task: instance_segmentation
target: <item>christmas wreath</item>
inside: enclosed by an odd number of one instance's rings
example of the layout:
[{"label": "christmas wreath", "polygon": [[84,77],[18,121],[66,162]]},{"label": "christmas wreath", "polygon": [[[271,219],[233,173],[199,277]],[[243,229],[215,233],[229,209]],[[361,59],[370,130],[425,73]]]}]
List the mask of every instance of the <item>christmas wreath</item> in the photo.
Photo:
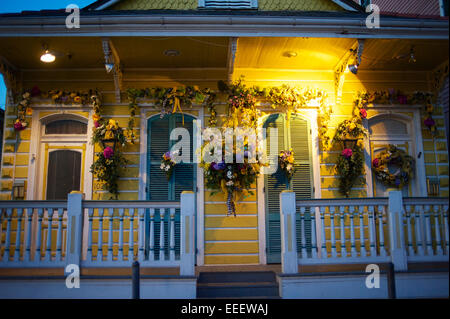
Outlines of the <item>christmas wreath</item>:
[{"label": "christmas wreath", "polygon": [[[388,145],[387,149],[378,154],[372,161],[372,169],[375,175],[375,177],[388,187],[396,187],[401,189],[404,186],[408,185],[409,181],[413,178],[413,172],[415,163],[414,159],[403,150],[400,149],[393,145]],[[397,166],[399,168],[393,173],[390,172],[388,166],[389,164]]]}]

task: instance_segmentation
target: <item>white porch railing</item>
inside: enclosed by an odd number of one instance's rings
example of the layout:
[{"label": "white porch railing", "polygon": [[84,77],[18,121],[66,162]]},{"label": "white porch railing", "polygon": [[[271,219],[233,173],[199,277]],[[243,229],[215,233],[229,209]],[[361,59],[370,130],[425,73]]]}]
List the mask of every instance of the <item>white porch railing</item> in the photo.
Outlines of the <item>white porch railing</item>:
[{"label": "white porch railing", "polygon": [[[448,261],[449,238],[448,225],[448,198],[402,198],[401,192],[391,192],[388,198],[335,199],[311,200],[295,200],[295,193],[289,191],[280,193],[281,213],[282,263],[284,273],[298,273],[298,265],[320,264],[369,263],[393,262],[396,270],[406,270],[408,261],[414,262],[427,261]],[[305,232],[308,227],[311,231]]]},{"label": "white porch railing", "polygon": [[[134,260],[138,260],[143,267],[180,267],[181,275],[194,275],[194,260],[195,194],[184,191],[181,195],[181,202],[119,201],[87,201],[82,199],[82,194],[78,193],[69,194],[68,201],[0,201],[0,267],[62,267],[68,264],[75,264],[85,267],[130,267]],[[147,214],[147,225],[143,222]]]}]

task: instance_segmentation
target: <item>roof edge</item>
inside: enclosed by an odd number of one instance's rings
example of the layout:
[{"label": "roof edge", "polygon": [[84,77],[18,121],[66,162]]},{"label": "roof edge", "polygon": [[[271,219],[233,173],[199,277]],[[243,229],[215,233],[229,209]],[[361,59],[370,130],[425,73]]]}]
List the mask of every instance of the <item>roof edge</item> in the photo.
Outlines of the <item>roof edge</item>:
[{"label": "roof edge", "polygon": [[[334,3],[338,5],[345,10],[350,11],[365,12],[365,9],[360,5],[351,0],[330,0]],[[81,9],[84,10],[96,10],[96,11],[105,9],[110,7],[115,4],[122,0],[98,0],[93,3]]]}]

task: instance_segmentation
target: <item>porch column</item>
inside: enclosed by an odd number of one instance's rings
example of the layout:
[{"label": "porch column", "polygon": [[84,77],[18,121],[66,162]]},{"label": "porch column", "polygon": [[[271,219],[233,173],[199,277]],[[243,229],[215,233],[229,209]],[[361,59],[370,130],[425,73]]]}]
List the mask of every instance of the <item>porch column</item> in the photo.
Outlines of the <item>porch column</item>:
[{"label": "porch column", "polygon": [[68,196],[67,207],[68,222],[67,229],[67,237],[66,260],[66,264],[73,264],[80,265],[81,260],[83,219],[82,212],[82,201],[84,198],[84,194],[80,192],[76,191],[72,191]]},{"label": "porch column", "polygon": [[403,210],[402,191],[390,191],[389,194],[388,219],[388,223],[390,246],[390,253],[393,265],[396,271],[407,271],[407,259],[404,240],[403,219]]},{"label": "porch column", "polygon": [[183,191],[181,194],[180,206],[181,208],[181,233],[180,240],[181,244],[180,271],[180,275],[185,276],[195,276],[195,204],[195,196],[194,192],[190,191]]},{"label": "porch column", "polygon": [[286,190],[280,193],[280,205],[281,237],[281,246],[282,250],[281,255],[282,269],[282,273],[298,273],[298,263],[296,239],[296,220],[295,215],[296,209],[295,192]]}]

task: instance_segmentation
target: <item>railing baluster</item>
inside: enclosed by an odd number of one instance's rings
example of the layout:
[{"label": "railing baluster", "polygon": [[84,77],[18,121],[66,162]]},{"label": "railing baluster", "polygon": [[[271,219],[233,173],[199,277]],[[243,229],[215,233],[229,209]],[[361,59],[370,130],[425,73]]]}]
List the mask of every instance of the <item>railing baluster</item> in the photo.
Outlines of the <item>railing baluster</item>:
[{"label": "railing baluster", "polygon": [[129,226],[128,245],[128,261],[130,261],[134,260],[134,229],[133,231],[134,217],[135,212],[134,208],[129,208],[128,214],[129,216]]},{"label": "railing baluster", "polygon": [[42,232],[44,213],[43,209],[39,208],[41,209],[38,209],[37,223],[37,227],[36,246],[36,251],[37,257],[35,254],[35,258],[37,258],[36,262],[38,262],[40,261],[42,256],[41,251],[42,239],[43,230]]},{"label": "railing baluster", "polygon": [[160,210],[160,235],[159,258],[160,262],[161,260],[165,260],[164,241],[164,224],[165,210],[166,209],[162,208]]},{"label": "railing baluster", "polygon": [[365,243],[364,228],[364,206],[358,206],[359,220],[360,240],[360,256],[362,257],[366,257],[367,255],[366,247]]},{"label": "railing baluster", "polygon": [[62,253],[63,249],[62,244],[63,216],[64,212],[63,208],[59,208],[57,211],[57,224],[58,222],[57,230],[56,239],[57,237],[56,243],[55,261],[61,261],[62,259]]},{"label": "railing baluster", "polygon": [[88,211],[88,240],[87,255],[86,257],[87,261],[92,261],[92,256],[93,256],[92,252],[93,246],[93,228],[94,214],[94,210],[93,208],[89,208]]},{"label": "railing baluster", "polygon": [[340,240],[341,248],[340,252],[341,254],[341,258],[343,258],[347,257],[347,253],[345,235],[345,208],[344,206],[340,206],[339,208],[340,226]]},{"label": "railing baluster", "polygon": [[[310,207],[311,225],[311,243],[312,249],[311,254],[312,258],[317,258],[318,254],[317,240],[316,229],[316,218],[315,209],[312,207]],[[312,214],[311,212],[312,210]]]},{"label": "railing baluster", "polygon": [[423,222],[423,211],[422,206],[420,206],[416,205],[414,211],[415,209],[415,213],[414,226],[416,234],[416,239],[417,253],[420,257],[425,255],[424,245],[423,240],[424,236],[422,236],[424,227]]},{"label": "railing baluster", "polygon": [[378,216],[379,228],[379,232],[380,252],[380,256],[386,256],[386,250],[384,240],[383,218],[383,216],[385,212],[385,206],[381,205],[379,206],[378,207]]},{"label": "railing baluster", "polygon": [[370,249],[370,254],[371,258],[376,256],[375,237],[376,230],[375,226],[374,215],[374,206],[368,206],[368,224],[369,222],[368,229],[369,233]]},{"label": "railing baluster", "polygon": [[33,232],[32,231],[32,226],[33,212],[34,212],[33,208],[28,208],[25,210],[26,212],[24,215],[26,222],[27,222],[25,230],[25,236],[24,241],[25,245],[24,254],[24,261],[27,262],[31,262],[30,256],[31,254],[31,245]]},{"label": "railing baluster", "polygon": [[108,208],[109,227],[108,236],[108,243],[107,256],[107,260],[111,262],[113,261],[113,249],[114,245],[113,238],[114,210],[114,208]]},{"label": "railing baluster", "polygon": [[306,242],[305,231],[305,212],[306,208],[304,207],[300,207],[300,218],[301,226],[300,224],[301,232],[301,243],[300,258],[307,258]]},{"label": "railing baluster", "polygon": [[337,256],[336,249],[335,232],[334,227],[335,227],[334,218],[335,208],[334,206],[330,206],[329,208],[330,218],[330,222],[331,240],[331,255],[332,257],[336,257]]},{"label": "railing baluster", "polygon": [[427,206],[424,206],[425,229],[426,254],[429,255],[434,255],[432,244],[431,230],[430,215],[431,214],[430,209],[431,209],[429,205],[425,205]]},{"label": "railing baluster", "polygon": [[414,254],[414,250],[412,236],[411,226],[411,222],[412,210],[411,205],[407,205],[406,208],[405,212],[405,216],[407,224],[407,251],[409,256],[413,256]]},{"label": "railing baluster", "polygon": [[97,261],[102,261],[103,259],[104,254],[103,247],[103,224],[104,210],[103,208],[99,208],[98,210],[99,218],[99,223],[98,238],[97,257]]},{"label": "railing baluster", "polygon": [[52,229],[53,213],[54,213],[52,208],[48,208],[47,211],[47,241],[44,250],[45,251],[44,260],[48,262],[51,261],[51,257]]},{"label": "railing baluster", "polygon": [[123,261],[124,260],[123,253],[124,242],[123,241],[123,231],[124,213],[124,209],[119,209],[119,240],[118,255],[118,259],[119,261]]},{"label": "railing baluster", "polygon": [[349,206],[350,221],[350,225],[351,243],[351,257],[356,257],[356,250],[355,239],[354,220],[354,215],[355,207],[353,206]]},{"label": "railing baluster", "polygon": [[21,231],[22,224],[23,214],[24,216],[23,210],[22,208],[18,208],[17,211],[17,222],[16,239],[14,257],[14,261],[19,261],[20,259],[21,252],[22,250],[21,239],[22,229]]},{"label": "railing baluster", "polygon": [[139,220],[138,239],[139,240],[138,245],[138,260],[140,261],[144,260],[144,254],[145,250],[144,243],[144,235],[145,231],[144,226],[144,216],[145,210],[141,208],[139,208],[138,211]]},{"label": "railing baluster", "polygon": [[434,207],[434,212],[435,230],[436,250],[436,254],[439,255],[443,255],[443,251],[442,246],[440,231],[439,214],[439,207],[440,206],[436,205]]},{"label": "railing baluster", "polygon": [[9,207],[6,211],[6,218],[7,222],[6,233],[5,246],[4,255],[2,261],[6,261],[7,263],[10,259],[10,254],[11,256],[10,249],[11,243],[10,245],[11,240],[12,218],[12,209],[10,208]]},{"label": "railing baluster", "polygon": [[321,258],[326,258],[328,257],[327,253],[326,244],[325,222],[325,207],[323,206],[321,207],[320,208],[320,219],[321,239]]},{"label": "railing baluster", "polygon": [[445,248],[444,252],[448,255],[450,250],[449,249],[449,235],[448,216],[448,205],[444,205],[443,208],[443,213],[442,211],[444,222],[444,229],[445,235],[444,233],[445,243]]},{"label": "railing baluster", "polygon": [[175,210],[174,208],[170,208],[170,260],[173,261],[175,260]]},{"label": "railing baluster", "polygon": [[153,261],[155,260],[154,245],[155,240],[154,235],[155,237],[154,226],[154,220],[155,210],[156,209],[152,208],[150,210],[150,227],[149,250],[149,258],[152,262]]}]

